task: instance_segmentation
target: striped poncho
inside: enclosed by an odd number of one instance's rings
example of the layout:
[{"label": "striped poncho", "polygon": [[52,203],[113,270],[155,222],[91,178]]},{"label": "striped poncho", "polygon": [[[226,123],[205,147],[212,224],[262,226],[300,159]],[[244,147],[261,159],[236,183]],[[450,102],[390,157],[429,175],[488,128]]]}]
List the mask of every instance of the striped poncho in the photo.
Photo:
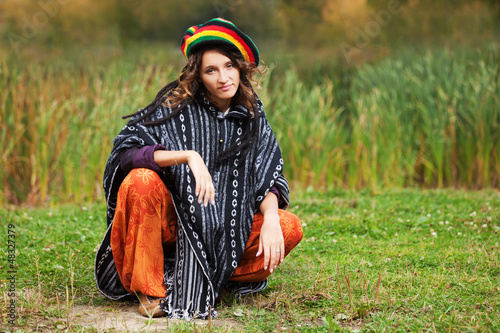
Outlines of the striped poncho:
[{"label": "striped poncho", "polygon": [[[279,206],[284,209],[288,204],[288,183],[282,174],[283,162],[278,144],[264,113],[262,103],[257,101],[259,116],[258,127],[259,135],[252,148],[243,161],[239,161],[240,153],[222,162],[218,161],[218,154],[240,141],[248,111],[244,106],[235,106],[224,115],[201,94],[177,115],[157,125],[128,124],[113,141],[114,145],[106,166],[104,176],[104,187],[107,204],[107,231],[97,253],[95,265],[95,279],[99,290],[110,299],[119,299],[130,295],[121,284],[113,259],[110,243],[110,237],[119,186],[126,175],[120,168],[120,155],[129,148],[161,144],[169,150],[195,150],[201,155],[211,175],[215,189],[215,205],[204,206],[198,203],[195,193],[195,180],[188,164],[165,167],[160,175],[172,196],[177,215],[177,237],[175,253],[165,256],[165,271],[164,280],[168,293],[160,305],[169,318],[209,318],[217,315],[214,309],[215,301],[222,289],[228,287],[228,281],[242,257],[250,233],[254,215],[272,186],[276,187],[280,194]],[[264,280],[262,283],[235,286],[242,292],[262,289],[267,285]],[[172,110],[161,105],[154,113],[152,120],[164,118]]]}]

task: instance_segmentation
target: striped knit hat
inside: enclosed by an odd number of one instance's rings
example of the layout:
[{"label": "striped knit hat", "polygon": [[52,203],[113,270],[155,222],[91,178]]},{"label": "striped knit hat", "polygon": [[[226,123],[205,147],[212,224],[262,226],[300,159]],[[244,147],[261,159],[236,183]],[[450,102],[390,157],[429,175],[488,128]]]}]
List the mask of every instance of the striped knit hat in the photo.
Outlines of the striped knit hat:
[{"label": "striped knit hat", "polygon": [[258,67],[259,61],[259,52],[256,46],[248,36],[242,32],[230,21],[220,18],[216,18],[199,25],[190,27],[185,34],[182,42],[181,49],[187,59],[192,54],[200,47],[207,45],[223,45],[228,46],[241,54],[242,58],[248,62],[253,63]]}]

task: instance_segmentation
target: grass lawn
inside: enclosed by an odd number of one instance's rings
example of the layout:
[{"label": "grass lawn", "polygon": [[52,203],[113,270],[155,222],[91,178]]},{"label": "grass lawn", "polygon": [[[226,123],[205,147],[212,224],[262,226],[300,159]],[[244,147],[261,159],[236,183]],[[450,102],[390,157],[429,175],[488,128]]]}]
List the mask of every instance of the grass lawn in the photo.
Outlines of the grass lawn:
[{"label": "grass lawn", "polygon": [[[232,325],[202,325],[191,323],[169,323],[168,329],[172,331],[247,331],[338,332],[342,331],[395,332],[500,332],[500,222],[500,194],[494,191],[408,190],[308,192],[296,194],[290,209],[303,220],[304,239],[270,278],[270,287],[259,295],[237,300],[225,298],[219,306],[220,322]],[[105,206],[101,203],[87,206],[65,206],[33,210],[21,209],[0,211],[2,231],[0,235],[2,309],[0,313],[0,331],[67,331],[99,331],[80,327],[76,319],[68,316],[68,310],[76,306],[92,304],[111,312],[120,310],[123,302],[110,302],[97,291],[93,279],[93,262],[96,248],[105,230]],[[9,227],[15,231],[15,261],[16,273],[11,273],[8,243]],[[7,310],[11,300],[16,300],[17,326],[9,326]],[[8,296],[11,274],[15,276],[16,298]]]}]

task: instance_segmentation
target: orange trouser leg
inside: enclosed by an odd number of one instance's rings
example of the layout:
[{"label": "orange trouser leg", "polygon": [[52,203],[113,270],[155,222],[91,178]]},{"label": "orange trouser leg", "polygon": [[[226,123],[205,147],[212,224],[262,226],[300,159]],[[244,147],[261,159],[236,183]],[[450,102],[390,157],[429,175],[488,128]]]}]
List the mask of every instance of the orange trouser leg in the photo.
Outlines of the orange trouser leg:
[{"label": "orange trouser leg", "polygon": [[[259,212],[254,217],[251,233],[241,260],[230,280],[242,282],[252,282],[263,281],[271,274],[269,270],[264,270],[264,256],[262,253],[258,258],[256,256],[259,246],[260,231],[264,220],[263,215]],[[293,214],[287,211],[279,209],[280,223],[284,238],[285,246],[285,256],[299,243],[303,235],[302,227],[299,219]]]},{"label": "orange trouser leg", "polygon": [[122,283],[127,290],[133,294],[137,292],[156,297],[165,297],[166,290],[163,282],[164,266],[163,243],[175,243],[176,214],[169,191],[156,173],[148,169],[134,169],[127,176],[122,183],[118,192],[117,205],[112,228],[111,239],[111,246],[116,267]]}]

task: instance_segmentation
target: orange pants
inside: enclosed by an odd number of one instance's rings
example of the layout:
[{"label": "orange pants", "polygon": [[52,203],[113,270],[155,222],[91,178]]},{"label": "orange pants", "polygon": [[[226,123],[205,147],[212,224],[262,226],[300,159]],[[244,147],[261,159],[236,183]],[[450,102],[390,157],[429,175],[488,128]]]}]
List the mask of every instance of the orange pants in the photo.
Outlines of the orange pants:
[{"label": "orange pants", "polygon": [[[134,169],[126,176],[119,189],[116,210],[113,223],[111,237],[111,247],[117,271],[124,287],[131,293],[138,292],[151,296],[164,297],[166,292],[163,277],[164,249],[170,248],[175,251],[176,231],[176,213],[169,191],[156,173],[148,169]],[[264,270],[264,256],[255,257],[259,246],[259,236],[263,221],[263,216],[260,212],[255,215],[250,236],[241,260],[231,278],[232,281],[247,282],[263,281],[271,274],[269,270]],[[300,242],[303,234],[301,224],[298,218],[290,212],[279,209],[280,223],[284,238],[285,246],[285,256]]]}]

